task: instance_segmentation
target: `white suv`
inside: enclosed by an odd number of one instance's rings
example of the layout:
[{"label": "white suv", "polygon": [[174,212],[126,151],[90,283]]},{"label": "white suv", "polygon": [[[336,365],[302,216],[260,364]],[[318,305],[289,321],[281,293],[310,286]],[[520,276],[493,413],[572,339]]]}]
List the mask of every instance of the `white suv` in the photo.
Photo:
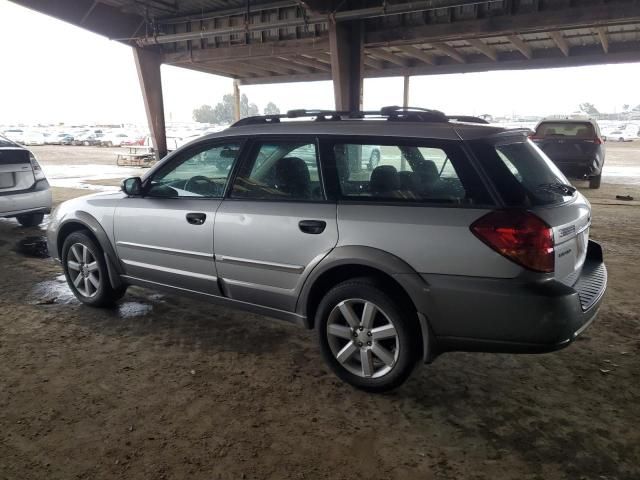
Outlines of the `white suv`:
[{"label": "white suv", "polygon": [[43,172],[34,155],[27,149],[5,138],[0,136],[0,217],[15,217],[22,226],[34,226],[41,223],[45,214],[50,212],[52,203],[52,197],[49,185]]}]

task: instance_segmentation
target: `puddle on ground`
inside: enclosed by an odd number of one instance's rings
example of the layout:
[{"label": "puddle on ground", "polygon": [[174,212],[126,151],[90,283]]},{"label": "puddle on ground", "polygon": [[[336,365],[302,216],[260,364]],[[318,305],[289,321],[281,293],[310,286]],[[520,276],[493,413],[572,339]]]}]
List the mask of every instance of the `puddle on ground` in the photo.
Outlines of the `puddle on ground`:
[{"label": "puddle on ground", "polygon": [[[49,280],[37,283],[32,289],[27,298],[28,303],[33,305],[72,304],[80,304],[72,292],[67,283],[65,274],[57,275],[54,280]],[[153,311],[153,305],[136,301],[125,301],[118,304],[113,311],[120,318],[127,319],[144,316]],[[152,294],[149,300],[156,301],[161,301],[162,295],[158,294]]]},{"label": "puddle on ground", "polygon": [[76,304],[80,303],[75,297],[68,286],[64,275],[59,275],[54,280],[50,280],[37,283],[32,289],[28,298],[29,304],[39,305],[62,304]]},{"label": "puddle on ground", "polygon": [[44,236],[28,236],[19,240],[16,244],[15,251],[26,256],[41,258],[48,258],[49,256],[46,239]]},{"label": "puddle on ground", "polygon": [[124,302],[118,305],[118,315],[123,318],[131,318],[136,317],[143,316],[151,312],[153,308],[152,305],[131,301],[133,302]]}]

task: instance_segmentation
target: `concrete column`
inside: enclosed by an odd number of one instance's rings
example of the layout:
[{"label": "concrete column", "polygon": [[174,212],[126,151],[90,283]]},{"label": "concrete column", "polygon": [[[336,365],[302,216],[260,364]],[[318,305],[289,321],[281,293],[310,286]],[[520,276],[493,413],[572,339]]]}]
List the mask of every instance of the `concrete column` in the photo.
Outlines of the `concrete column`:
[{"label": "concrete column", "polygon": [[161,55],[153,51],[134,47],[133,51],[140,85],[143,97],[148,124],[151,135],[153,145],[158,159],[163,158],[167,153],[166,129],[165,122],[160,68],[162,61]]},{"label": "concrete column", "polygon": [[410,77],[406,74],[403,78],[404,82],[403,83],[403,105],[405,108],[409,106],[409,86],[410,80],[409,82]]},{"label": "concrete column", "polygon": [[234,108],[234,117],[235,121],[241,120],[240,119],[241,114],[240,109],[240,93],[238,80],[234,80],[233,83]]},{"label": "concrete column", "polygon": [[[406,74],[403,78],[403,107],[407,108],[409,105],[409,81],[410,77]],[[403,154],[401,160],[401,171],[406,171],[406,160]]]},{"label": "concrete column", "polygon": [[332,78],[334,87],[335,107],[338,110],[358,111],[362,108],[363,77],[364,65],[363,61],[364,57],[363,47],[364,33],[363,21],[352,21],[339,23],[329,22],[329,32]]}]

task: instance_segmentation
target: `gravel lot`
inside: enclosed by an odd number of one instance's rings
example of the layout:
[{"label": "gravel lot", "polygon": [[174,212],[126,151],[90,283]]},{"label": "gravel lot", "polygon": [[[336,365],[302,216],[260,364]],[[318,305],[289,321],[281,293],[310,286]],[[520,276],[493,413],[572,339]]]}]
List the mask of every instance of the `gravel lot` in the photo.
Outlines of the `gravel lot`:
[{"label": "gravel lot", "polygon": [[[598,319],[572,347],[547,355],[445,354],[430,366],[419,368],[403,388],[389,395],[368,395],[342,384],[323,366],[313,335],[287,323],[132,287],[116,310],[94,310],[75,302],[61,277],[61,268],[49,259],[20,253],[19,243],[43,235],[42,230],[21,228],[13,219],[0,221],[0,479],[244,479],[351,479],[357,476],[373,479],[640,479],[640,298],[637,293],[640,274],[640,172],[640,144],[608,144],[608,173],[600,190],[591,192],[578,182],[594,205],[592,237],[603,244],[610,275],[609,291]],[[115,163],[114,152],[90,147],[34,147],[45,171],[85,162],[106,167]],[[54,188],[55,202],[86,193],[86,189]],[[94,189],[96,182],[117,185],[117,175],[106,182],[79,174],[76,185]],[[629,202],[615,200],[617,194],[630,194],[637,200]]]}]

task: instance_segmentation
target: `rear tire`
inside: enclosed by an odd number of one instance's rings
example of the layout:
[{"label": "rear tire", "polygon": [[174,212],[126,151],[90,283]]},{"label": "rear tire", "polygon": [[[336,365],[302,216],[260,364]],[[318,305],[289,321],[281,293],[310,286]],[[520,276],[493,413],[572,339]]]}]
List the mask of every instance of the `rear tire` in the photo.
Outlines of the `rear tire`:
[{"label": "rear tire", "polygon": [[38,225],[43,222],[44,214],[42,213],[33,213],[29,214],[18,215],[16,218],[21,225],[25,227],[33,227]]},{"label": "rear tire", "polygon": [[62,263],[67,283],[78,300],[87,305],[95,307],[110,307],[126,293],[126,287],[114,289],[111,285],[103,252],[100,246],[85,232],[78,231],[71,234],[65,239],[62,249]]},{"label": "rear tire", "polygon": [[595,176],[589,178],[589,188],[592,189],[596,189],[600,188],[602,174],[600,173],[599,175]]},{"label": "rear tire", "polygon": [[[326,363],[339,378],[357,388],[371,392],[384,392],[397,388],[409,377],[418,359],[420,340],[419,329],[415,313],[409,312],[377,285],[374,278],[363,277],[346,281],[337,285],[327,293],[319,304],[315,320],[322,355]],[[412,316],[416,321],[412,323]]]}]

